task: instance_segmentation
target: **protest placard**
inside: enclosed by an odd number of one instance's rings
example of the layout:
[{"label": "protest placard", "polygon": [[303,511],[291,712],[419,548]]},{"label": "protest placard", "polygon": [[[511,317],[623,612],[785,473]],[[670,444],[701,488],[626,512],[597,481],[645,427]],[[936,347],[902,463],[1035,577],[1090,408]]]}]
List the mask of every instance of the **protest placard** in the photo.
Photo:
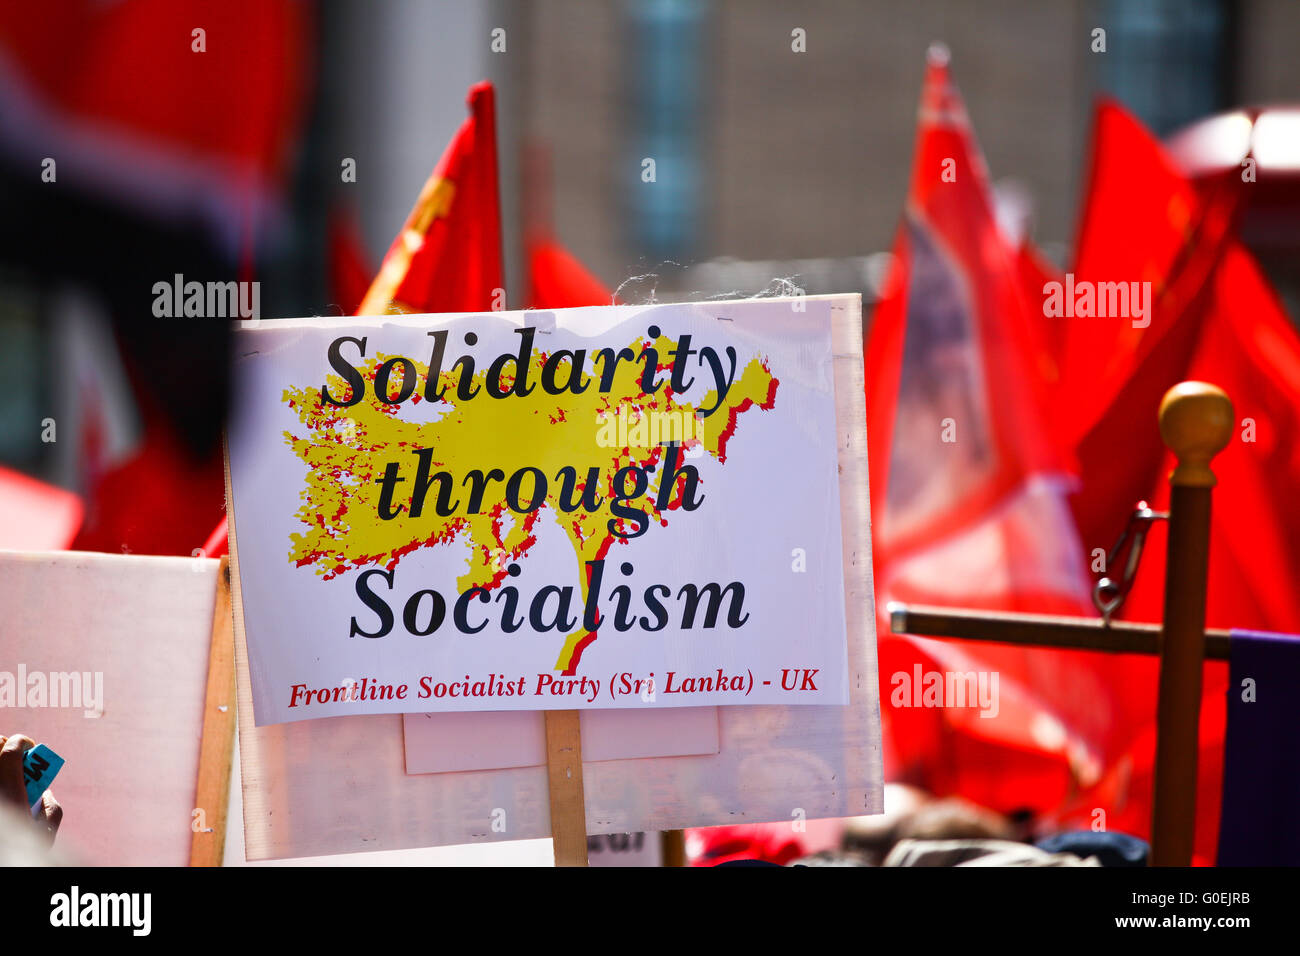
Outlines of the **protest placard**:
[{"label": "protest placard", "polygon": [[[799,542],[784,546],[784,568],[792,582],[811,578],[819,535],[837,539],[840,579],[824,584],[823,598],[842,609],[844,633],[836,637],[847,655],[847,705],[798,706],[791,698],[778,703],[717,707],[717,751],[702,753],[658,729],[664,711],[590,711],[584,718],[640,714],[646,723],[633,754],[611,750],[592,762],[584,744],[585,829],[588,834],[649,832],[743,821],[815,819],[878,812],[882,805],[880,732],[872,592],[859,297],[843,296],[643,308],[634,317],[638,336],[665,313],[701,316],[720,328],[731,318],[739,334],[755,335],[744,319],[766,308],[795,336],[802,322],[812,331],[826,324],[830,340],[828,378],[833,416],[824,433],[803,440],[827,440],[834,454],[828,498],[836,503],[830,523],[803,527]],[[532,717],[531,737],[542,738],[541,713],[465,713],[483,725],[412,739],[396,715],[368,714],[257,725],[253,718],[253,672],[241,582],[250,580],[245,568],[232,576],[246,849],[250,860],[544,837],[553,833],[547,814],[547,768],[524,753],[503,755],[488,739],[501,717]],[[796,464],[778,456],[765,467],[765,484],[755,492],[765,503],[739,530],[750,537],[734,541],[732,531],[694,544],[716,560],[731,560],[762,539],[762,522],[790,505]],[[243,529],[266,530],[246,517],[236,492],[232,541],[237,568],[245,551]],[[745,449],[746,431],[737,427],[717,475],[763,451]],[[669,524],[650,528],[642,544],[673,530],[674,518],[698,518],[712,502],[707,499],[697,513],[668,509]],[[770,635],[792,641],[812,629],[805,613],[791,632]],[[396,321],[413,327],[446,322],[448,317],[410,316]],[[815,333],[802,367],[813,368]],[[557,328],[577,313],[554,313]],[[478,767],[460,772],[420,772],[450,767]],[[705,492],[722,496],[723,483],[715,481]],[[339,325],[342,320],[314,320],[301,325]],[[544,314],[524,314],[543,329]],[[592,727],[592,747],[605,734]],[[289,495],[288,514],[299,499]],[[800,426],[815,431],[814,418]]]},{"label": "protest placard", "polygon": [[364,713],[686,707],[738,704],[846,704],[848,689],[830,300],[796,299],[530,312],[249,323],[236,334],[235,398],[229,440],[231,491],[245,626],[257,724]]}]

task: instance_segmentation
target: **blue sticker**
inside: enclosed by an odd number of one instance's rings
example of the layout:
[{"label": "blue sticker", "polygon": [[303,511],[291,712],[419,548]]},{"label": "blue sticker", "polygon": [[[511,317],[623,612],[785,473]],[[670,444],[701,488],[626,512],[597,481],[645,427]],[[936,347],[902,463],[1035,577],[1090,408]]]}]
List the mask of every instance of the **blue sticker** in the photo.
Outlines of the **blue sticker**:
[{"label": "blue sticker", "polygon": [[47,790],[66,761],[42,743],[25,752],[23,761],[27,798],[30,806],[35,807],[40,801],[43,793]]}]

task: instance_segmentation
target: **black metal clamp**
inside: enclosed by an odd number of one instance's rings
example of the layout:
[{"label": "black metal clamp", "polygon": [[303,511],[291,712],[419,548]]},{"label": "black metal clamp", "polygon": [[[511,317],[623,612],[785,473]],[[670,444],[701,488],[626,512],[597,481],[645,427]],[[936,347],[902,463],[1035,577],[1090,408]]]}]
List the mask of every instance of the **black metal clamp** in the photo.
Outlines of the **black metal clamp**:
[{"label": "black metal clamp", "polygon": [[1168,519],[1168,512],[1156,512],[1149,507],[1146,501],[1140,501],[1135,508],[1124,530],[1106,558],[1106,569],[1115,567],[1126,552],[1122,575],[1118,581],[1104,575],[1096,584],[1093,590],[1092,598],[1106,626],[1110,625],[1112,616],[1122,605],[1131,589],[1141,558],[1146,536],[1153,522]]}]

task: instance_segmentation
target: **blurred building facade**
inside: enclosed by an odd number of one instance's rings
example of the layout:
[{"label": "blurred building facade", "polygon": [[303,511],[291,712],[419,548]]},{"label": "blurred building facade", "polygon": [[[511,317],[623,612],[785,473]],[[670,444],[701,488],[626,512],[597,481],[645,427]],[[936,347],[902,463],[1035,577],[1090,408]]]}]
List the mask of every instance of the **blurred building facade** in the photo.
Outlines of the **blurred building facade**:
[{"label": "blurred building facade", "polygon": [[[1063,261],[1072,242],[1093,99],[1101,91],[1115,96],[1162,136],[1200,117],[1240,104],[1300,101],[1300,63],[1286,38],[1300,34],[1300,5],[1286,0],[1155,0],[1149,3],[1091,0],[1044,4],[1033,0],[812,2],[794,6],[774,0],[633,0],[596,6],[575,0],[500,5],[524,37],[524,55],[505,64],[525,115],[511,118],[519,138],[544,144],[551,157],[555,232],[610,285],[646,272],[660,273],[660,294],[712,293],[681,267],[723,255],[749,261],[857,257],[889,249],[907,187],[925,50],[934,40],[944,42],[995,183],[1012,178],[1033,203],[1032,236],[1052,257]],[[645,85],[671,83],[674,75],[647,75],[642,45],[661,50],[673,35],[697,62],[678,69],[699,88],[686,116],[668,124],[653,111],[683,102],[669,92],[646,97]],[[672,245],[654,218],[684,193],[699,203],[689,218],[697,228]],[[678,135],[659,158],[656,183],[642,182],[642,162],[664,138],[645,134],[667,128]],[[658,205],[640,196],[656,189],[664,197]],[[1104,30],[1104,51],[1097,49],[1097,30]],[[1295,276],[1274,276],[1287,286]]]}]

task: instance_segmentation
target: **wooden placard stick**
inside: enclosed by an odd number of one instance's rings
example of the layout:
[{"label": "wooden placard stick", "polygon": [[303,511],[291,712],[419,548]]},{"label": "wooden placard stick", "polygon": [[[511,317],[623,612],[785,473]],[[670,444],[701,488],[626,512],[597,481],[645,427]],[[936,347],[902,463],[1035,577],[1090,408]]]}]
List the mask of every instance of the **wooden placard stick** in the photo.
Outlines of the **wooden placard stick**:
[{"label": "wooden placard stick", "polygon": [[231,599],[229,558],[224,556],[219,560],[211,637],[194,808],[203,811],[198,820],[204,825],[192,827],[190,866],[221,866],[223,859],[236,727],[233,617]]},{"label": "wooden placard stick", "polygon": [[1232,403],[1221,389],[1203,382],[1183,382],[1166,392],[1159,411],[1160,433],[1179,463],[1169,478],[1172,487],[1169,517],[1163,626],[1161,635],[1151,861],[1154,866],[1190,866],[1194,842],[1202,671],[1205,648],[1205,614],[1212,487],[1217,483],[1209,462],[1229,442],[1235,421]]},{"label": "wooden placard stick", "polygon": [[551,825],[556,866],[588,866],[585,799],[584,795],[579,710],[549,710],[544,712]]},{"label": "wooden placard stick", "polygon": [[667,867],[685,867],[687,863],[685,844],[685,831],[680,829],[661,832],[662,866]]}]

